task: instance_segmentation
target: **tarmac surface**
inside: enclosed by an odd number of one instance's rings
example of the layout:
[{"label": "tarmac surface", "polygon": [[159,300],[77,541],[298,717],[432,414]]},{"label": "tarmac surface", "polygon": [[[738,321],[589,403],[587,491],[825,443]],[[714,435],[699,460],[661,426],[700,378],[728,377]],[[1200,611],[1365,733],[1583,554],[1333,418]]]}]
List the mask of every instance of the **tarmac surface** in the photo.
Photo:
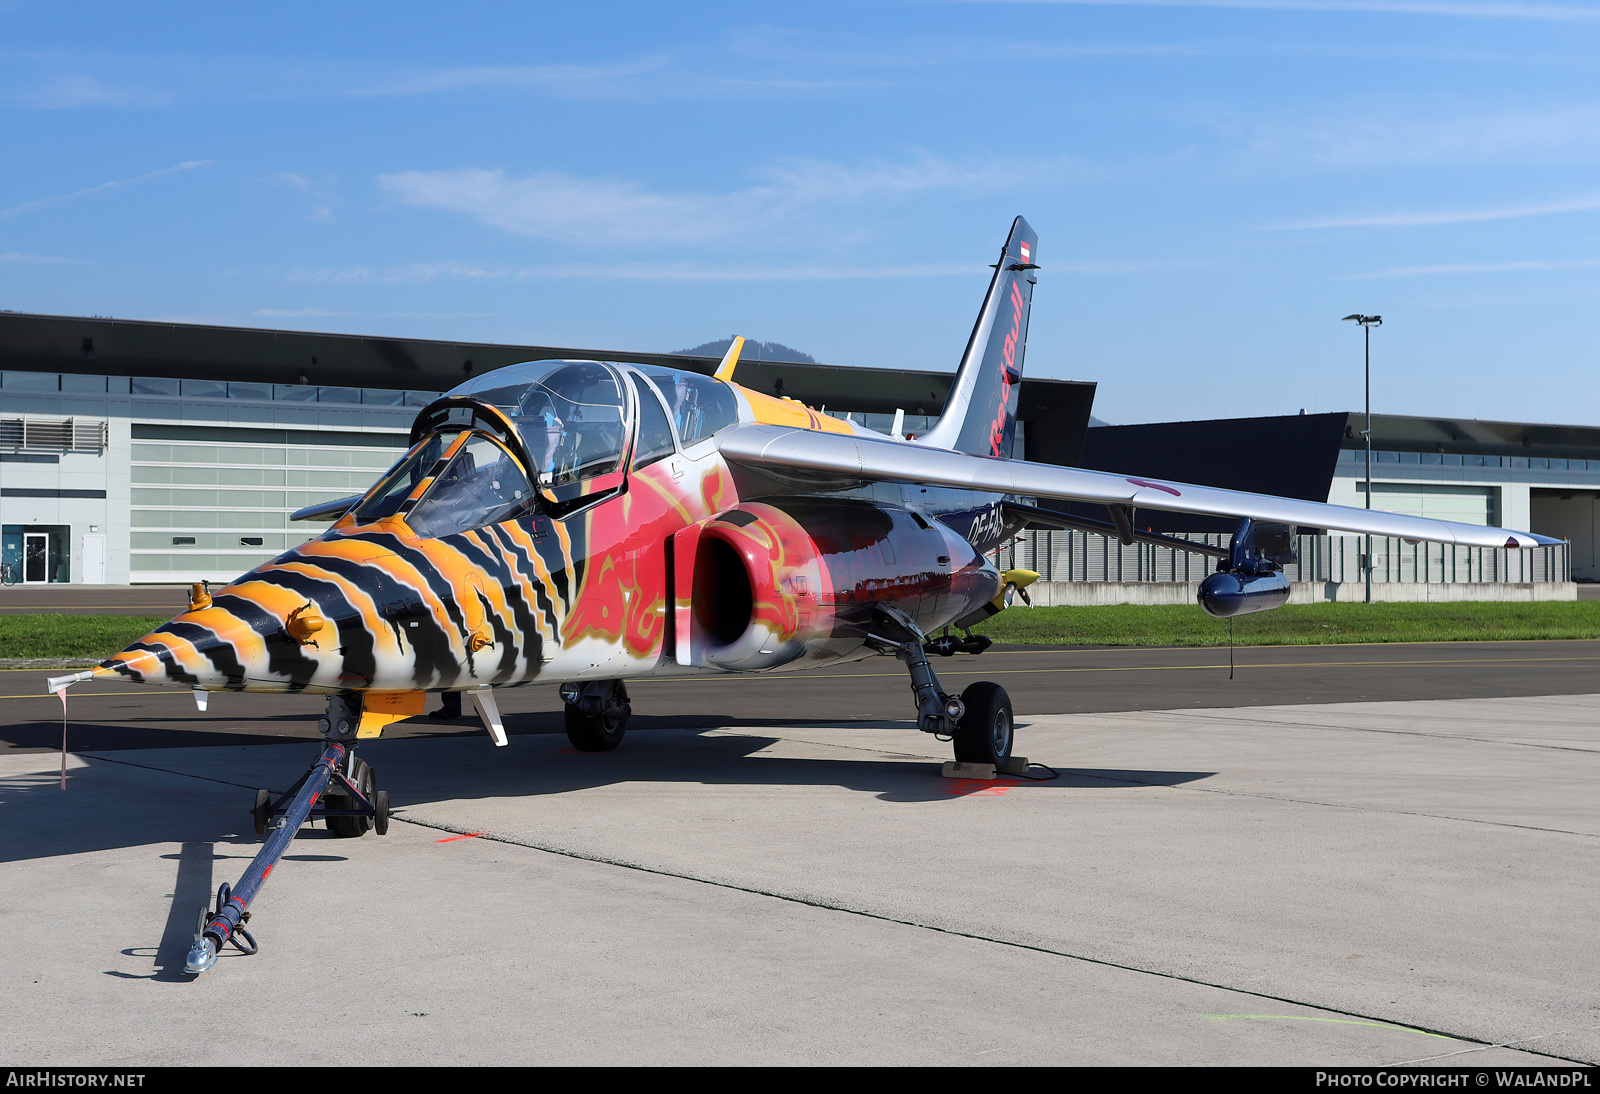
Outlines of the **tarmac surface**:
[{"label": "tarmac surface", "polygon": [[361,747],[398,809],[390,834],[343,841],[307,828],[254,904],[258,957],[228,954],[196,981],[181,973],[198,909],[222,881],[234,881],[258,846],[246,813],[256,787],[285,788],[314,757],[314,697],[215,695],[203,716],[185,693],[99,683],[70,692],[66,790],[61,790],[60,706],[36,672],[0,672],[0,984],[3,1064],[475,1063],[1416,1064],[1470,1067],[1600,1060],[1600,949],[1593,945],[1594,900],[1600,884],[1600,642],[1241,648],[1229,682],[1226,650],[997,651],[936,665],[952,686],[987,677],[1008,687],[1019,715],[1019,751],[1050,768],[991,782],[940,778],[948,747],[910,727],[904,670],[887,658],[794,677],[652,681],[633,687],[634,727],[615,753],[578,754],[564,740],[551,687],[505,692],[509,747],[455,723],[414,720]]},{"label": "tarmac surface", "polygon": [[61,583],[49,584],[0,586],[0,614],[29,614],[34,613],[112,615],[173,615],[188,608],[188,585],[89,585]]}]

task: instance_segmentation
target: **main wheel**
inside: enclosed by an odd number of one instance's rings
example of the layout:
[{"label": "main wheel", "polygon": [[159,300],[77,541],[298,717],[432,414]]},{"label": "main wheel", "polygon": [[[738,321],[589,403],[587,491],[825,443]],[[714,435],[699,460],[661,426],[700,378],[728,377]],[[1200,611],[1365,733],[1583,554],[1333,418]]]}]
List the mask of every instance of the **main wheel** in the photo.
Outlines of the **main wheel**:
[{"label": "main wheel", "polygon": [[622,742],[631,711],[626,688],[622,681],[614,681],[604,710],[598,714],[585,714],[577,704],[566,704],[564,712],[566,733],[572,745],[580,751],[597,752],[613,750]]},{"label": "main wheel", "polygon": [[[352,838],[364,835],[371,826],[370,818],[363,816],[331,816],[325,818],[328,830],[335,836],[341,838]],[[352,756],[346,776],[370,802],[376,790],[375,776],[369,764],[358,758]],[[329,808],[350,809],[357,803],[341,789],[325,793],[324,801]]]},{"label": "main wheel", "polygon": [[954,739],[955,758],[960,762],[992,764],[1000,769],[1011,757],[1014,734],[1012,707],[1007,693],[998,684],[985,681],[972,684],[961,695],[967,711],[960,721]]}]

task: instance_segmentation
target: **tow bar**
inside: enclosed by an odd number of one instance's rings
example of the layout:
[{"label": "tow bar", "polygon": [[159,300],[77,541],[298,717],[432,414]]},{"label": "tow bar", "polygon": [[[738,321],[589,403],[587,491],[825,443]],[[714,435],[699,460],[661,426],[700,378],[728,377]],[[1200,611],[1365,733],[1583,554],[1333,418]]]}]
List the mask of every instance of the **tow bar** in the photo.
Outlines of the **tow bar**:
[{"label": "tow bar", "polygon": [[[242,954],[255,954],[260,948],[244,925],[250,918],[249,906],[297,834],[300,826],[313,816],[349,818],[363,830],[368,820],[379,835],[386,833],[388,825],[387,793],[373,790],[370,768],[363,765],[356,784],[345,772],[357,764],[344,744],[329,740],[318,762],[288,791],[274,800],[268,791],[259,791],[254,813],[257,832],[267,834],[266,841],[234,888],[224,883],[218,890],[215,911],[201,907],[194,942],[187,956],[185,971],[196,976],[212,968],[222,947],[231,942]],[[336,785],[336,793],[349,799],[353,808],[316,807],[331,782]]]}]

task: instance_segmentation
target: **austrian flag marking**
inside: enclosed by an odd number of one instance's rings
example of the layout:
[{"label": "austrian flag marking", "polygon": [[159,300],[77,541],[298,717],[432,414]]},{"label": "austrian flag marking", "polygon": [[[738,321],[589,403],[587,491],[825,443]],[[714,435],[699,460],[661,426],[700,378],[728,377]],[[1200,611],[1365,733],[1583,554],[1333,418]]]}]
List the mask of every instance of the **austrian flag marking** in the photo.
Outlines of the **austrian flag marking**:
[{"label": "austrian flag marking", "polygon": [[1021,259],[1025,262],[1031,262],[1031,254],[1029,244],[1025,241],[1019,242],[1020,254]]}]

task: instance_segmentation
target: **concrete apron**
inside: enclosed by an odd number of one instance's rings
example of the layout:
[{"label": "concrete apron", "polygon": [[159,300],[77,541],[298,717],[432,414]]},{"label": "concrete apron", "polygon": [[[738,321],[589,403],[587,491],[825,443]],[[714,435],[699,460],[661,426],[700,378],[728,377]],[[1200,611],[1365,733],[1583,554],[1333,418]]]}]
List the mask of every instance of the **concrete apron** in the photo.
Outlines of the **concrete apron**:
[{"label": "concrete apron", "polygon": [[143,750],[74,757],[63,793],[54,756],[0,758],[1,1016],[11,1063],[637,1063],[706,1062],[1391,1064],[1424,1060],[1472,1066],[1600,1059],[1600,949],[1592,945],[1593,895],[1600,887],[1600,738],[1593,695],[1019,717],[1019,750],[1061,771],[1053,781],[940,779],[945,747],[899,723],[634,733],[612,754],[575,753],[560,735],[518,736],[503,750],[478,737],[379,741],[361,746],[400,811],[389,836],[340,841],[306,828],[256,904],[257,957],[228,956],[195,983],[179,975],[198,904],[254,854],[247,810],[254,786],[282,787],[312,760],[315,744]]}]

